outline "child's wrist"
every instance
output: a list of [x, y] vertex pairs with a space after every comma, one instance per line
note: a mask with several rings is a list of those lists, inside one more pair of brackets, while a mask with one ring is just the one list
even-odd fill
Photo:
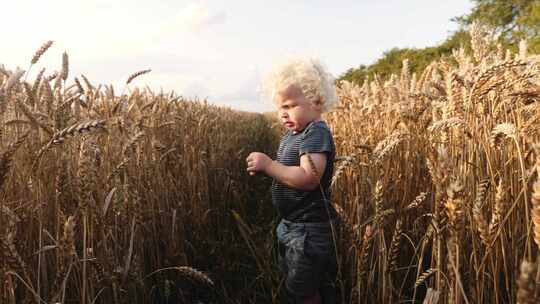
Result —
[[270, 160], [268, 164], [265, 169], [265, 173], [268, 175], [270, 175], [270, 172], [274, 171], [272, 170], [275, 165], [275, 161], [271, 159]]

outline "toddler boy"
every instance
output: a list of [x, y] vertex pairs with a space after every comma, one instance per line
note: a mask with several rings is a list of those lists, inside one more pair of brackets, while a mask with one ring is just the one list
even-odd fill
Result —
[[335, 147], [331, 131], [320, 115], [335, 106], [337, 99], [332, 77], [317, 59], [294, 59], [276, 68], [266, 79], [265, 88], [277, 108], [279, 119], [287, 131], [281, 139], [276, 160], [272, 159], [264, 153], [252, 152], [247, 158], [247, 170], [251, 176], [260, 171], [273, 178], [272, 189], [272, 199], [281, 219], [277, 229], [279, 260], [280, 269], [286, 274], [285, 286], [296, 303], [336, 303], [336, 293], [334, 283], [337, 271], [336, 252], [336, 212], [330, 201], [330, 183], [334, 167]]

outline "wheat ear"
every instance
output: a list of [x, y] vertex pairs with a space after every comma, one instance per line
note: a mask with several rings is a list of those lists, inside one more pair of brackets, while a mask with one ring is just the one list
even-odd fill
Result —
[[143, 75], [144, 74], [151, 72], [151, 69], [145, 69], [147, 70], [143, 70], [136, 72], [129, 76], [126, 82], [126, 84], [128, 84], [132, 81], [139, 76]]
[[36, 64], [42, 55], [52, 46], [53, 42], [54, 41], [50, 40], [46, 42], [36, 51], [36, 52], [32, 58], [31, 60], [31, 64]]
[[536, 263], [532, 263], [524, 260], [521, 264], [520, 269], [520, 275], [517, 281], [518, 290], [517, 293], [517, 304], [530, 304], [537, 303], [535, 296], [535, 276], [537, 269]]

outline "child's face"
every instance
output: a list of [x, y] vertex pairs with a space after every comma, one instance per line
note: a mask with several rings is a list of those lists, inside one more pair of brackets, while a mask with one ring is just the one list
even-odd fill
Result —
[[315, 106], [308, 100], [305, 97], [301, 90], [295, 86], [290, 86], [281, 91], [278, 91], [274, 98], [278, 111], [278, 116], [284, 127], [293, 131], [294, 132], [298, 132], [302, 130], [313, 120], [320, 119], [321, 115], [321, 109]]

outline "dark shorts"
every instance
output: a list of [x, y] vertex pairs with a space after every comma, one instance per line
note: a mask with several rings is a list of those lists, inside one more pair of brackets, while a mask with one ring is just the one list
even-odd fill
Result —
[[[334, 240], [330, 223], [295, 223], [282, 219], [276, 230], [277, 234], [279, 255], [278, 256], [280, 269], [286, 274], [285, 285], [288, 291], [297, 297], [311, 296], [318, 290], [322, 295], [333, 289], [337, 272], [337, 264], [334, 244]], [[337, 228], [334, 223], [334, 228], [337, 237]]]

